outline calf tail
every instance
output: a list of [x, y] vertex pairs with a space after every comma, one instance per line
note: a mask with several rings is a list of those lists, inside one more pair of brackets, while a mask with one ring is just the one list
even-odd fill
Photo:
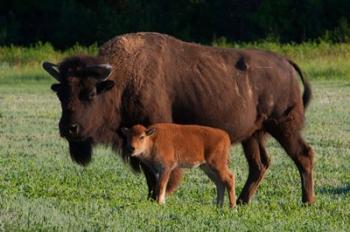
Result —
[[167, 185], [167, 189], [166, 190], [167, 194], [169, 194], [175, 191], [177, 186], [178, 186], [181, 181], [183, 173], [183, 171], [179, 168], [177, 168], [173, 170], [171, 174]]
[[290, 60], [288, 60], [288, 61], [298, 73], [301, 79], [304, 86], [304, 90], [302, 98], [303, 98], [303, 101], [304, 109], [306, 109], [312, 98], [312, 92], [310, 84], [305, 78], [299, 66], [294, 62]]

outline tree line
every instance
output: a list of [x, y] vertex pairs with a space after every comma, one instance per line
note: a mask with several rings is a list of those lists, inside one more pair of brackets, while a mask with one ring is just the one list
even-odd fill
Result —
[[58, 1], [51, 0], [11, 0], [0, 3], [0, 45], [29, 45], [39, 41], [52, 43], [56, 48], [66, 48], [78, 43], [84, 45], [95, 43], [101, 44], [116, 35], [132, 32], [143, 31], [155, 31], [169, 34], [185, 40], [208, 43], [221, 38], [237, 42], [247, 42], [263, 40], [272, 40], [278, 42], [293, 42], [298, 43], [311, 40], [326, 40], [330, 42], [350, 42], [350, 0], [178, 0], [174, 1], [168, 0], [65, 0]]

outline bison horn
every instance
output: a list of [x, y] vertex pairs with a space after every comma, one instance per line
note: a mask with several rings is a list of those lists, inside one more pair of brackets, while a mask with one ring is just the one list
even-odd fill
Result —
[[109, 64], [101, 64], [97, 65], [94, 65], [88, 66], [81, 71], [90, 72], [97, 74], [95, 77], [100, 80], [103, 81], [107, 80], [110, 73], [112, 69], [112, 66]]
[[99, 64], [101, 65], [97, 65], [97, 67], [104, 68], [110, 70], [112, 69], [112, 66], [109, 64]]
[[49, 62], [44, 62], [42, 65], [43, 69], [47, 71], [50, 75], [58, 81], [60, 81], [60, 75], [58, 69], [57, 70], [58, 66], [57, 65]]

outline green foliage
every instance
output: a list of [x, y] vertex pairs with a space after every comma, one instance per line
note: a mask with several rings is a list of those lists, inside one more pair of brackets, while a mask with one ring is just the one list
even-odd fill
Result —
[[5, 47], [0, 47], [0, 83], [10, 83], [31, 82], [35, 83], [37, 81], [50, 81], [41, 66], [43, 61], [58, 62], [68, 56], [80, 54], [91, 55], [96, 55], [98, 49], [96, 43], [88, 47], [84, 47], [78, 44], [64, 51], [55, 50], [51, 44], [41, 42], [29, 47], [21, 47], [12, 45]]
[[39, 64], [45, 60], [49, 60], [53, 62], [57, 62], [68, 56], [72, 55], [81, 54], [92, 55], [96, 55], [98, 48], [96, 44], [91, 45], [87, 47], [76, 44], [70, 48], [63, 51], [55, 50], [50, 43], [45, 43], [39, 42], [34, 45], [27, 47], [13, 46], [15, 45], [0, 47], [0, 62], [3, 65], [11, 65], [9, 66], [18, 65], [34, 65]]
[[64, 0], [60, 1], [48, 0], [14, 0], [4, 2], [0, 6], [0, 44], [7, 45], [27, 45], [42, 41], [52, 43], [55, 47], [64, 48], [70, 47], [77, 42], [85, 46], [94, 43], [100, 44], [117, 35], [137, 31], [154, 31], [166, 33], [188, 40], [209, 43], [215, 38], [225, 37], [232, 41], [238, 41], [242, 42], [271, 39], [277, 42], [294, 42], [313, 41], [322, 38], [330, 42], [349, 42], [350, 1], [346, 0], [261, 0], [218, 0], [214, 1], [198, 0], [179, 0], [175, 1], [153, 0], [97, 0]]
[[[59, 137], [57, 124], [60, 116], [60, 106], [55, 94], [50, 91], [48, 82], [43, 80], [33, 82], [24, 77], [21, 82], [0, 83], [0, 230], [9, 231], [192, 231], [346, 231], [350, 226], [350, 174], [350, 108], [344, 105], [350, 97], [350, 81], [313, 81], [314, 99], [307, 112], [307, 122], [304, 132], [306, 139], [316, 151], [315, 170], [315, 184], [317, 200], [314, 206], [306, 207], [301, 204], [300, 178], [295, 166], [278, 145], [270, 139], [268, 151], [272, 158], [272, 164], [251, 205], [238, 207], [232, 210], [228, 209], [227, 196], [224, 208], [217, 208], [212, 203], [215, 193], [215, 186], [198, 168], [187, 172], [183, 182], [178, 190], [168, 198], [166, 204], [162, 206], [146, 200], [146, 185], [143, 177], [133, 174], [111, 150], [99, 146], [94, 154], [92, 164], [86, 168], [79, 167], [69, 159], [67, 143]], [[237, 145], [232, 151], [230, 164], [236, 175], [236, 192], [240, 193], [247, 175], [248, 168], [241, 147]], [[34, 75], [28, 67], [21, 75], [28, 76]], [[47, 74], [43, 74], [50, 80]]]

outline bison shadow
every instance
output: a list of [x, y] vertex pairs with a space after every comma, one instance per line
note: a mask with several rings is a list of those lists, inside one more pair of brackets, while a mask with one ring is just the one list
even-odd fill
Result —
[[350, 192], [350, 183], [349, 183], [334, 187], [329, 187], [319, 188], [318, 191], [321, 194], [332, 195], [336, 195], [349, 194]]

